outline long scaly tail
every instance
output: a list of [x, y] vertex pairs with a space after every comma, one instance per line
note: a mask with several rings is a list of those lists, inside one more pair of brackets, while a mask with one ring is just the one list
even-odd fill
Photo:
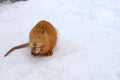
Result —
[[29, 45], [29, 43], [26, 43], [19, 45], [12, 48], [3, 56], [5, 57], [10, 53], [15, 50], [18, 49], [26, 47], [30, 46]]

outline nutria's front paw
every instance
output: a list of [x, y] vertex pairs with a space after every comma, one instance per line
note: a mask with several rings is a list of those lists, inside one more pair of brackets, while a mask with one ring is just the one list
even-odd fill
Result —
[[32, 52], [31, 51], [31, 55], [36, 56], [40, 55], [38, 54], [36, 54]]

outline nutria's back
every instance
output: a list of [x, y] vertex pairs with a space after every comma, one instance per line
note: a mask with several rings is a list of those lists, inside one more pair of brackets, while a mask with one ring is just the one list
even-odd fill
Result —
[[[57, 39], [57, 32], [54, 26], [50, 23], [47, 21], [43, 20], [39, 22], [35, 25], [35, 28], [34, 26], [30, 33], [29, 37], [29, 41], [31, 49], [33, 49], [33, 47], [36, 47], [38, 49], [37, 51], [36, 49], [36, 53], [40, 54], [44, 54], [48, 52], [48, 51], [53, 49], [56, 45]], [[41, 50], [39, 51], [39, 48]]]

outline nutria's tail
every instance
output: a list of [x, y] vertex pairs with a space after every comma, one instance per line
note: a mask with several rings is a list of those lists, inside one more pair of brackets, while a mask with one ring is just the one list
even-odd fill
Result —
[[22, 48], [29, 46], [29, 43], [26, 43], [19, 45], [12, 48], [3, 56], [5, 57], [11, 52], [14, 50]]

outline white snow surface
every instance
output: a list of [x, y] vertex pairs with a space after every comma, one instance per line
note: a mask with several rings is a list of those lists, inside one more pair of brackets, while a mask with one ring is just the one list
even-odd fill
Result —
[[[25, 2], [22, 1], [14, 3], [0, 4], [0, 46], [0, 80], [120, 80], [120, 0], [29, 0]], [[54, 48], [53, 52], [54, 52], [53, 56], [41, 56], [35, 57], [31, 55], [29, 48], [25, 48], [14, 51], [6, 57], [3, 57], [6, 52], [11, 48], [16, 45], [28, 42], [29, 34], [30, 31], [38, 21], [43, 20], [43, 19], [49, 21], [55, 26], [59, 33], [58, 38], [57, 46]]]

